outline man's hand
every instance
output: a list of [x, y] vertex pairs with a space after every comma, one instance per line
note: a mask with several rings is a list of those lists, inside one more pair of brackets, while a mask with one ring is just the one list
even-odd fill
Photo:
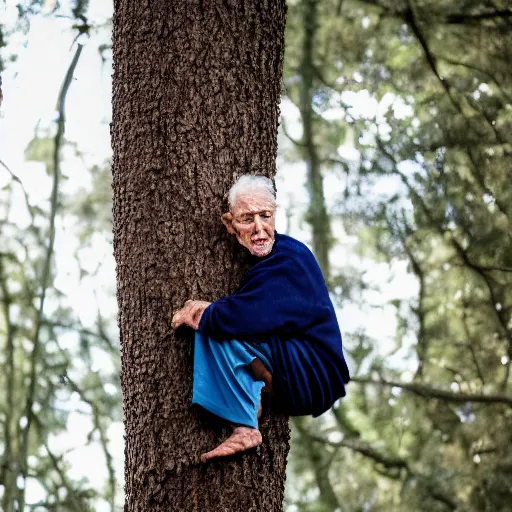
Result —
[[189, 326], [196, 330], [198, 330], [201, 318], [204, 311], [211, 303], [206, 301], [192, 300], [187, 300], [184, 307], [178, 310], [173, 316], [171, 324], [173, 329], [175, 329], [184, 324]]

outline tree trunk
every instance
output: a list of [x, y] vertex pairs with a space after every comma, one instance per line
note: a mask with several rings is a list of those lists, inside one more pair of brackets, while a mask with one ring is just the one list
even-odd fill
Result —
[[301, 5], [303, 16], [304, 33], [302, 47], [302, 54], [299, 72], [301, 77], [300, 94], [300, 102], [299, 106], [303, 128], [302, 144], [303, 148], [302, 152], [307, 168], [307, 184], [310, 202], [307, 214], [307, 219], [312, 229], [312, 248], [327, 283], [330, 279], [329, 253], [331, 241], [331, 228], [330, 219], [325, 202], [321, 164], [318, 154], [318, 149], [314, 139], [315, 113], [313, 109], [313, 97], [315, 93], [314, 83], [315, 79], [314, 58], [315, 38], [318, 27], [318, 0], [304, 0]]
[[175, 334], [170, 327], [170, 316], [190, 298], [212, 301], [234, 290], [243, 272], [236, 247], [230, 244], [219, 217], [226, 208], [225, 195], [237, 174], [256, 173], [274, 177], [286, 10], [284, 0], [185, 2], [124, 0], [115, 2], [113, 45], [114, 63], [112, 143], [113, 147], [114, 229], [122, 360], [121, 378], [126, 434], [126, 512], [190, 511], [282, 511], [289, 432], [286, 418], [272, 413], [262, 423], [263, 444], [257, 451], [201, 465], [200, 454], [213, 448], [228, 432], [227, 427], [191, 407], [193, 347], [193, 331]]

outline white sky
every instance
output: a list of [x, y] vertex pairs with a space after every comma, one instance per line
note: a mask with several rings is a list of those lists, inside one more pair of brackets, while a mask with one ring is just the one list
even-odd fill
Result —
[[[41, 164], [25, 161], [24, 151], [38, 124], [40, 133], [54, 129], [55, 105], [59, 89], [75, 49], [70, 47], [75, 36], [69, 19], [35, 17], [28, 34], [17, 34], [12, 38], [10, 47], [19, 57], [3, 74], [4, 103], [0, 115], [0, 158], [24, 183], [32, 203], [47, 207], [52, 183]], [[109, 41], [109, 34], [107, 27], [89, 39], [81, 56], [67, 100], [66, 139], [78, 142], [84, 157], [84, 162], [77, 158], [66, 159], [64, 172], [70, 179], [63, 184], [63, 191], [69, 193], [91, 185], [87, 167], [104, 162], [111, 152], [109, 135], [111, 70], [108, 62], [102, 67], [97, 47]], [[366, 269], [369, 282], [380, 286], [379, 294], [370, 293], [364, 298], [381, 308], [347, 305], [338, 315], [343, 333], [363, 328], [382, 343], [382, 353], [387, 352], [394, 341], [396, 323], [394, 307], [384, 305], [394, 298], [408, 299], [417, 295], [417, 282], [407, 274], [404, 262], [396, 262], [391, 267], [362, 260], [351, 251], [356, 241], [346, 235], [340, 223], [334, 222], [335, 235], [341, 240], [330, 256], [333, 268], [352, 266]], [[112, 292], [115, 281], [115, 267], [110, 244], [99, 236], [94, 238], [91, 248], [84, 251], [81, 259], [94, 268], [100, 263], [100, 272], [95, 279], [80, 280], [74, 253], [78, 245], [72, 221], [59, 224], [56, 242], [57, 268], [56, 286], [69, 297], [69, 305], [80, 314], [83, 325], [94, 325], [98, 303], [103, 312], [115, 314], [116, 304]], [[282, 208], [277, 218], [277, 230], [284, 231], [286, 223], [285, 210], [293, 205], [294, 213], [289, 234], [308, 243], [310, 231], [300, 218], [308, 203], [304, 164], [289, 164], [278, 158], [278, 202]], [[68, 453], [66, 458], [71, 464], [70, 476], [76, 479], [86, 476], [95, 487], [102, 488], [108, 478], [103, 455], [97, 443]], [[382, 123], [384, 109], [395, 101], [394, 108], [398, 115], [407, 115], [407, 108], [388, 95], [379, 104], [364, 91], [358, 94], [348, 93], [339, 99], [353, 106], [351, 116], [371, 117], [377, 113]], [[92, 427], [82, 414], [72, 413], [69, 418], [67, 434], [50, 439], [51, 448], [57, 453], [85, 444], [85, 437]], [[109, 433], [110, 447], [114, 456], [118, 479], [122, 481], [123, 440], [121, 424], [114, 424]], [[280, 108], [291, 136], [299, 138], [301, 134], [298, 109], [289, 101], [284, 99]], [[343, 177], [332, 174], [326, 177], [325, 193], [329, 206], [339, 200], [344, 187]], [[90, 0], [89, 15], [91, 21], [104, 22], [111, 14], [111, 4], [102, 0]], [[16, 15], [15, 1], [9, 0], [0, 9], [0, 20], [14, 23]], [[29, 222], [20, 193], [12, 216], [21, 227]], [[27, 482], [28, 502], [38, 501], [45, 495], [35, 482]], [[349, 138], [340, 149], [340, 157], [357, 161], [358, 155]], [[408, 346], [394, 356], [398, 365], [404, 366]], [[330, 109], [324, 116], [333, 119], [344, 115], [343, 109]], [[110, 365], [106, 358], [97, 357], [94, 363], [98, 368]], [[0, 167], [0, 188], [8, 182], [8, 175]], [[62, 338], [63, 344], [74, 344], [75, 338]], [[105, 504], [99, 504], [98, 512], [109, 509]], [[286, 151], [286, 143], [282, 143], [279, 152]], [[76, 407], [76, 401], [62, 406]], [[50, 303], [45, 314], [52, 313]], [[122, 502], [122, 489], [117, 495]]]

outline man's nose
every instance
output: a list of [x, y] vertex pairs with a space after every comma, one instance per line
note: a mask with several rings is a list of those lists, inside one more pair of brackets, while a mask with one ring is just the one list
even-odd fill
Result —
[[260, 218], [259, 214], [255, 214], [254, 217], [254, 228], [256, 232], [258, 232], [263, 229], [263, 223], [261, 217]]

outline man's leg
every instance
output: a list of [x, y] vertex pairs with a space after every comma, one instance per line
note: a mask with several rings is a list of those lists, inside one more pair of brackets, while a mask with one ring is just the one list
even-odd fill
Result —
[[265, 391], [271, 395], [272, 393], [272, 375], [268, 369], [264, 365], [260, 358], [255, 358], [248, 367], [249, 372], [256, 381], [263, 381], [265, 384]]
[[[245, 426], [233, 426], [233, 434], [217, 447], [213, 450], [202, 455], [201, 458], [202, 462], [219, 457], [228, 456], [257, 447], [262, 443], [262, 437], [259, 430]], [[256, 381], [264, 381], [265, 387], [262, 391], [272, 395], [272, 374], [267, 370], [260, 358], [255, 358], [248, 367], [249, 372]], [[262, 414], [262, 404], [260, 404], [257, 417], [259, 421]]]
[[266, 382], [271, 386], [270, 372], [262, 372], [262, 366], [255, 365], [258, 378], [254, 378], [250, 370], [251, 364], [257, 357], [245, 343], [234, 340], [227, 342], [219, 342], [197, 332], [195, 342], [193, 403], [197, 403], [215, 414], [224, 418], [234, 425], [232, 435], [212, 451], [206, 453], [200, 458], [205, 461], [215, 457], [227, 456], [256, 447], [262, 442], [261, 435], [258, 429], [259, 410], [261, 403], [261, 389]]
[[[233, 434], [229, 437], [213, 450], [202, 455], [201, 458], [202, 462], [219, 457], [228, 456], [257, 447], [262, 443], [262, 437], [259, 430], [251, 427], [243, 426], [233, 426]], [[270, 397], [272, 393], [272, 375], [265, 367], [260, 359], [255, 359], [248, 368], [255, 381], [265, 381], [265, 387], [261, 393], [267, 393]], [[258, 422], [262, 416], [263, 406], [261, 402], [257, 414]]]
[[239, 341], [219, 342], [197, 332], [195, 342], [193, 402], [228, 420], [234, 425], [232, 435], [217, 447], [201, 456], [202, 462], [217, 457], [227, 456], [256, 447], [263, 441], [258, 428], [258, 421], [261, 415], [261, 394], [263, 383], [269, 395], [272, 390], [272, 375], [263, 362], [262, 358], [269, 365], [271, 364], [264, 350], [262, 357], [258, 357], [263, 347], [259, 344], [257, 349]]

